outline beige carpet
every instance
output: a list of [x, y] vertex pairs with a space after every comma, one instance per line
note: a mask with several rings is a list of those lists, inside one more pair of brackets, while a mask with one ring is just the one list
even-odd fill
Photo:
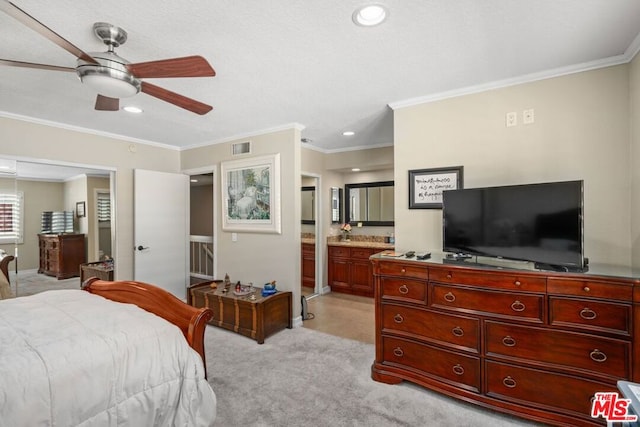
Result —
[[300, 427], [412, 427], [435, 426], [502, 427], [530, 427], [536, 424], [505, 415], [435, 393], [409, 383], [389, 385], [372, 381], [370, 368], [375, 356], [374, 345], [334, 336], [302, 327], [284, 330], [270, 337], [261, 346], [251, 339], [208, 325], [205, 335], [205, 344], [208, 379], [218, 399], [216, 427], [269, 427], [273, 426]]
[[54, 277], [48, 276], [43, 274], [39, 274], [35, 271], [19, 271], [17, 275], [11, 273], [11, 287], [15, 295], [19, 297], [31, 295], [49, 290], [70, 289], [80, 289], [80, 278], [78, 277], [60, 280]]

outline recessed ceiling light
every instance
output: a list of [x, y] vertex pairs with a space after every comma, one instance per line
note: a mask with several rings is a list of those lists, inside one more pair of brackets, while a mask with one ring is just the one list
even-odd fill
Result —
[[360, 171], [360, 168], [352, 168], [351, 170], [354, 172], [356, 172]]
[[385, 20], [388, 15], [386, 8], [381, 5], [377, 4], [372, 4], [370, 5], [362, 6], [354, 11], [352, 18], [355, 24], [368, 27], [375, 26], [381, 24]]
[[126, 106], [122, 109], [124, 110], [131, 113], [141, 113], [144, 111], [140, 108], [135, 106]]
[[351, 136], [355, 135], [355, 132], [351, 131], [344, 131], [343, 134], [343, 136]]

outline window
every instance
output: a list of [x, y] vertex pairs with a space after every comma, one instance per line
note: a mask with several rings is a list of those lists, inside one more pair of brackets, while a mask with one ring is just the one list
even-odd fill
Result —
[[4, 244], [17, 243], [23, 243], [24, 214], [23, 213], [24, 199], [23, 192], [18, 191], [14, 194], [8, 193], [0, 193], [0, 243]]
[[99, 222], [105, 222], [111, 220], [111, 206], [110, 193], [102, 192], [97, 193], [97, 216]]

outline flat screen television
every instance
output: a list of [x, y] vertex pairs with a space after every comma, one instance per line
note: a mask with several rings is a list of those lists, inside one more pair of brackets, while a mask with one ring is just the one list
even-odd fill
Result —
[[586, 271], [586, 265], [583, 248], [583, 181], [557, 182], [450, 190], [443, 192], [443, 251], [462, 257], [472, 255], [534, 262], [537, 268], [564, 271]]

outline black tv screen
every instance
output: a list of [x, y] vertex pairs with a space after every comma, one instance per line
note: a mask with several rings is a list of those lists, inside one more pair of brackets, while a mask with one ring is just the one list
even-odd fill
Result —
[[544, 267], [573, 270], [583, 270], [585, 266], [583, 248], [583, 180], [534, 184], [452, 190], [443, 192], [443, 248], [445, 252], [530, 261]]

